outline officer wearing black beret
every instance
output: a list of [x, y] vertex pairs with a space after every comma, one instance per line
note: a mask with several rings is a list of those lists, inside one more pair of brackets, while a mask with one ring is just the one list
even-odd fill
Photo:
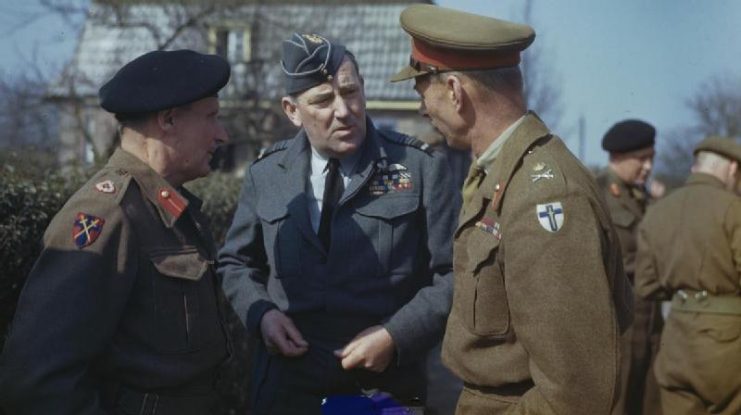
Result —
[[219, 104], [217, 93], [229, 81], [230, 67], [224, 59], [187, 50], [150, 52], [126, 64], [99, 91], [101, 105], [120, 121], [121, 144], [103, 168], [68, 201], [46, 230], [43, 250], [27, 280], [0, 363], [0, 404], [12, 414], [113, 414], [201, 415], [209, 412], [215, 398], [213, 387], [218, 368], [229, 352], [219, 306], [220, 290], [216, 283], [214, 244], [198, 199], [181, 185], [209, 173], [209, 162], [216, 148], [229, 138], [218, 120]]
[[[218, 261], [224, 289], [232, 305], [250, 332], [262, 340], [254, 358], [252, 402], [253, 414], [291, 414], [350, 413], [360, 415], [359, 407], [374, 408], [379, 389], [407, 405], [421, 406], [426, 390], [424, 368], [427, 351], [440, 340], [451, 301], [451, 240], [458, 204], [443, 154], [431, 150], [422, 142], [395, 132], [377, 130], [366, 113], [363, 80], [353, 56], [341, 44], [316, 34], [295, 34], [283, 43], [282, 69], [285, 75], [286, 95], [281, 101], [285, 114], [300, 131], [295, 137], [270, 147], [247, 170], [239, 206]], [[354, 397], [366, 402], [350, 408], [337, 403]]]
[[[623, 265], [630, 282], [634, 281], [638, 226], [646, 211], [650, 197], [646, 187], [653, 165], [656, 130], [651, 124], [640, 120], [630, 119], [615, 123], [605, 134], [602, 140], [602, 148], [609, 153], [609, 165], [597, 175], [597, 181], [604, 194], [613, 224], [618, 234], [622, 253]], [[634, 321], [625, 338], [622, 366], [622, 385], [616, 408], [614, 413], [637, 414], [658, 414], [658, 389], [652, 368], [652, 363], [658, 349], [660, 333], [663, 325], [659, 302], [649, 301], [634, 296]]]

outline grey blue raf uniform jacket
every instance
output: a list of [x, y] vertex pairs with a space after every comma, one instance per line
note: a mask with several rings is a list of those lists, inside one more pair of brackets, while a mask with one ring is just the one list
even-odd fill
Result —
[[[123, 391], [132, 413], [139, 413], [138, 393], [150, 392], [183, 395], [182, 388], [201, 383], [206, 394], [219, 365], [227, 357], [227, 343], [218, 306], [218, 288], [214, 266], [215, 250], [207, 224], [199, 209], [200, 201], [183, 189], [174, 189], [157, 173], [131, 154], [118, 149], [106, 166], [73, 195], [52, 221], [45, 233], [43, 250], [25, 284], [0, 362], [0, 404], [11, 414], [88, 415], [110, 413], [106, 409], [121, 408]], [[175, 413], [165, 409], [167, 399], [163, 397], [156, 413]], [[195, 409], [183, 413], [206, 413]]]
[[388, 330], [396, 344], [399, 362], [424, 356], [420, 351], [426, 350], [442, 337], [452, 298], [452, 235], [459, 205], [457, 191], [452, 184], [443, 154], [429, 150], [419, 141], [397, 133], [377, 131], [369, 120], [361, 155], [332, 219], [330, 252], [326, 252], [311, 225], [306, 191], [311, 149], [303, 129], [295, 138], [277, 144], [250, 166], [246, 174], [238, 208], [225, 245], [219, 255], [224, 291], [237, 313], [251, 332], [258, 333], [261, 319], [266, 311], [277, 308], [289, 315], [316, 312], [338, 315], [370, 317]]

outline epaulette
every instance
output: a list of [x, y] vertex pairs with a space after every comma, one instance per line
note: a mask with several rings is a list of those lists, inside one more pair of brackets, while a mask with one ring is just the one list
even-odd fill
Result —
[[282, 140], [275, 143], [269, 147], [262, 149], [259, 154], [256, 160], [257, 161], [261, 160], [270, 155], [277, 152], [285, 150], [289, 145], [292, 141], [292, 139], [285, 139], [287, 140]]
[[118, 168], [120, 169], [106, 169], [95, 175], [90, 181], [91, 190], [102, 195], [107, 195], [113, 198], [117, 204], [121, 201], [128, 188], [132, 177], [125, 169]]
[[388, 130], [378, 130], [379, 134], [388, 141], [393, 143], [417, 148], [431, 155], [434, 151], [434, 148], [427, 143], [416, 138], [392, 131]]

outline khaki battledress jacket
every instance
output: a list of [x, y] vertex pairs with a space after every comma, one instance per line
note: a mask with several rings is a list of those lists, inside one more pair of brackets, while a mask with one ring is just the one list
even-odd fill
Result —
[[[660, 302], [653, 300], [646, 300], [634, 294], [634, 317], [624, 349], [623, 380], [619, 402], [614, 413], [633, 415], [660, 415], [658, 388], [651, 366], [658, 350], [663, 321]], [[597, 175], [597, 182], [603, 192], [612, 221], [619, 238], [624, 268], [628, 279], [633, 283], [634, 277], [638, 226], [644, 216], [649, 200], [647, 192], [642, 188], [630, 186], [617, 176], [609, 166]]]
[[662, 347], [658, 354], [655, 369], [661, 392], [662, 409], [665, 414], [701, 414], [710, 413], [741, 414], [741, 198], [726, 189], [721, 181], [710, 175], [697, 173], [691, 175], [684, 187], [674, 192], [650, 208], [639, 230], [638, 251], [636, 266], [636, 290], [641, 296], [651, 299], [672, 299], [672, 308], [662, 335]]
[[454, 301], [443, 344], [443, 362], [465, 382], [457, 410], [457, 414], [609, 414], [619, 388], [621, 334], [629, 324], [632, 311], [632, 292], [623, 271], [618, 241], [603, 199], [592, 176], [557, 137], [552, 135], [536, 115], [530, 112], [505, 144], [469, 203], [464, 204], [455, 236], [454, 255]]

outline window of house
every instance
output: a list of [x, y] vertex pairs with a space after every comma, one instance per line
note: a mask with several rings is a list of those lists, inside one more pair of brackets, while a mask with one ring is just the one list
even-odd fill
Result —
[[241, 26], [228, 26], [210, 28], [209, 37], [212, 53], [222, 56], [230, 62], [234, 63], [243, 62], [247, 62], [251, 60], [251, 32], [249, 28]]

